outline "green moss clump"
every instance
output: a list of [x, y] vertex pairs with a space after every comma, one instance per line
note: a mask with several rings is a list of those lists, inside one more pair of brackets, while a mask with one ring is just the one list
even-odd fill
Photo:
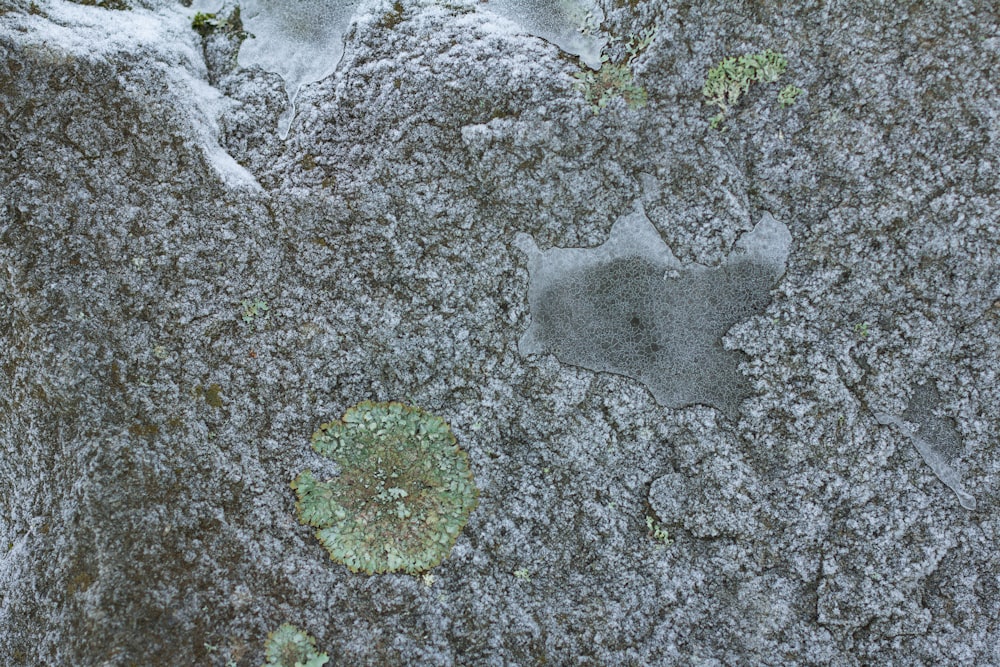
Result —
[[209, 35], [218, 28], [224, 26], [224, 20], [218, 18], [215, 13], [211, 13], [197, 12], [192, 21], [192, 28], [204, 37]]
[[263, 667], [321, 667], [329, 661], [327, 653], [317, 653], [315, 639], [305, 632], [286, 622], [269, 635], [265, 647], [265, 655], [266, 661]]
[[339, 463], [342, 474], [325, 482], [316, 479], [310, 470], [302, 473], [291, 483], [298, 496], [297, 509], [301, 522], [318, 528], [316, 535], [334, 560], [348, 566], [353, 571], [371, 574], [387, 572], [422, 573], [437, 565], [447, 556], [476, 504], [478, 494], [469, 467], [467, 454], [459, 449], [446, 421], [419, 409], [396, 403], [363, 402], [347, 410], [341, 420], [322, 425], [312, 437], [313, 450]]
[[217, 32], [232, 36], [240, 43], [250, 35], [243, 28], [240, 12], [240, 7], [236, 6], [227, 18], [222, 18], [216, 13], [197, 12], [192, 21], [191, 27], [205, 38]]

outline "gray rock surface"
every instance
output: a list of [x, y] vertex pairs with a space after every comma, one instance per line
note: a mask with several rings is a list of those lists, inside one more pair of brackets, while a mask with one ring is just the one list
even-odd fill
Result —
[[[602, 2], [607, 34], [623, 37], [656, 26], [658, 35], [634, 67], [650, 103], [631, 110], [619, 99], [596, 115], [573, 85], [579, 61], [541, 40], [492, 28], [487, 15], [459, 2], [404, 0], [401, 14], [388, 3], [352, 24], [336, 74], [302, 89], [287, 142], [274, 131], [287, 99], [279, 76], [237, 66], [234, 39], [191, 31], [192, 10], [165, 0], [142, 0], [126, 11], [73, 5], [60, 0], [0, 0], [0, 408], [0, 665], [258, 665], [267, 633], [286, 620], [310, 632], [336, 665], [849, 665], [1000, 664], [1000, 524], [1000, 382], [1000, 17], [990, 2]], [[742, 367], [754, 392], [733, 420], [709, 407], [662, 408], [641, 382], [562, 364], [550, 355], [519, 356], [516, 343], [529, 325], [527, 264], [512, 240], [523, 231], [542, 247], [596, 247], [637, 200], [681, 263], [719, 264], [765, 212], [789, 226], [793, 250], [766, 312], [734, 325], [723, 342], [748, 357]], [[363, 576], [334, 563], [295, 515], [291, 478], [320, 463], [307, 444], [313, 429], [364, 399], [406, 401], [446, 418], [471, 460], [481, 503], [431, 583], [406, 575]], [[937, 393], [936, 415], [953, 421], [961, 446], [948, 455], [978, 507], [967, 512], [898, 429], [878, 425], [874, 414], [903, 415], [928, 383]], [[767, 48], [782, 51], [791, 63], [782, 83], [752, 89], [715, 132], [699, 93], [706, 71], [724, 57]], [[805, 89], [795, 106], [782, 110], [773, 99], [785, 81]], [[668, 546], [647, 533], [647, 515], [670, 532]]]

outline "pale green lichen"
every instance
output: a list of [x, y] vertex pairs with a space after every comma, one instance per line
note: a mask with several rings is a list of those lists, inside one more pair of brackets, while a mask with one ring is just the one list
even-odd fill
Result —
[[352, 571], [372, 574], [386, 572], [424, 573], [446, 558], [477, 502], [478, 493], [469, 468], [467, 455], [460, 450], [445, 420], [403, 404], [362, 402], [347, 411], [341, 420], [322, 425], [311, 438], [314, 451], [339, 463], [341, 475], [325, 481], [317, 480], [311, 471], [302, 472], [291, 484], [298, 496], [297, 509], [301, 522], [318, 528], [316, 535], [333, 560], [347, 565]]
[[789, 84], [780, 91], [778, 95], [778, 103], [783, 109], [793, 105], [800, 94], [805, 91], [792, 84]]
[[728, 57], [724, 59], [715, 67], [709, 70], [702, 90], [707, 102], [718, 107], [720, 112], [711, 119], [711, 127], [719, 130], [729, 108], [737, 103], [741, 96], [747, 92], [753, 83], [770, 83], [775, 81], [786, 71], [788, 63], [785, 56], [770, 49], [766, 49], [760, 53]]
[[600, 112], [617, 97], [622, 97], [629, 109], [637, 109], [645, 106], [648, 99], [646, 90], [633, 81], [633, 67], [641, 55], [651, 44], [658, 30], [650, 28], [637, 35], [631, 36], [624, 40], [620, 38], [611, 38], [608, 43], [609, 47], [622, 42], [624, 47], [624, 59], [616, 62], [606, 53], [601, 56], [601, 67], [596, 71], [584, 67], [573, 76], [577, 79], [576, 87], [583, 95], [595, 114]]
[[265, 660], [264, 667], [323, 667], [329, 660], [328, 654], [317, 652], [315, 639], [305, 632], [286, 622], [269, 635], [265, 647]]
[[245, 299], [241, 301], [242, 309], [242, 320], [248, 324], [252, 323], [256, 320], [260, 327], [270, 318], [269, 307], [266, 301], [260, 298], [255, 299]]
[[669, 536], [668, 530], [651, 516], [647, 515], [645, 519], [648, 535], [655, 540], [664, 546], [668, 546], [673, 543]]

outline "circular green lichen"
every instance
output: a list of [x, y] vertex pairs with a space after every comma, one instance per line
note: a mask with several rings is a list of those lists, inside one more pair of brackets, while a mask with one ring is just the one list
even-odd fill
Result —
[[265, 667], [323, 667], [329, 660], [328, 654], [317, 652], [314, 638], [291, 624], [285, 623], [269, 635], [265, 645]]
[[327, 481], [318, 481], [308, 469], [291, 483], [298, 496], [297, 509], [301, 522], [318, 528], [316, 535], [334, 560], [354, 570], [370, 574], [401, 571], [415, 575], [439, 564], [448, 554], [476, 504], [478, 494], [469, 467], [467, 454], [460, 450], [445, 420], [401, 403], [374, 403], [365, 401], [347, 410], [341, 420], [322, 425], [311, 438], [314, 451], [339, 463], [342, 474]]

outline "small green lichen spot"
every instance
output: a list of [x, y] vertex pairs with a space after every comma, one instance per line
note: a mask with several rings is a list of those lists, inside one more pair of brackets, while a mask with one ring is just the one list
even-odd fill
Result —
[[322, 667], [330, 660], [327, 654], [317, 652], [314, 638], [307, 633], [286, 622], [269, 635], [265, 647], [265, 655], [266, 661], [263, 667]]
[[347, 410], [341, 420], [322, 425], [312, 437], [313, 450], [339, 463], [342, 471], [338, 477], [325, 481], [317, 480], [308, 469], [291, 483], [298, 496], [297, 507], [300, 521], [317, 528], [316, 535], [334, 560], [348, 566], [352, 571], [369, 573], [400, 572], [419, 574], [437, 566], [449, 553], [477, 502], [478, 492], [472, 477], [466, 453], [460, 450], [445, 420], [401, 403], [374, 403], [365, 401]]
[[783, 109], [793, 105], [800, 94], [805, 91], [789, 83], [780, 91], [778, 97], [778, 103]]
[[[710, 124], [713, 129], [720, 129], [729, 108], [735, 105], [754, 83], [773, 83], [787, 70], [788, 62], [783, 54], [767, 49], [759, 53], [724, 58], [717, 66], [709, 70], [702, 90], [707, 102], [718, 107], [720, 112], [711, 118]], [[783, 92], [783, 97], [779, 97], [779, 101], [783, 107], [791, 104], [798, 93], [794, 93], [788, 102], [788, 97], [792, 92]]]

